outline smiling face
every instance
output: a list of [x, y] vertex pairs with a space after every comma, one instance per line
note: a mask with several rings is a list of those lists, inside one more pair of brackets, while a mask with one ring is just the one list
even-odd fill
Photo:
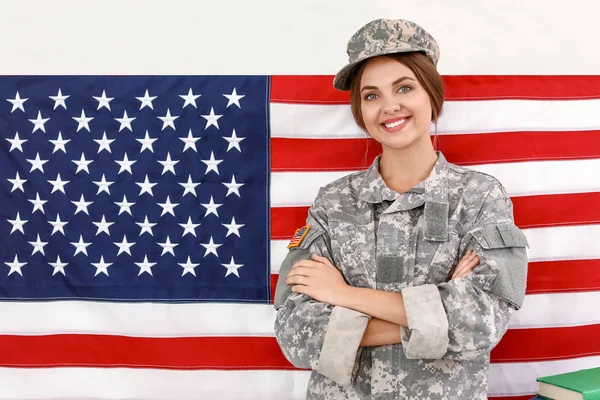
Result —
[[382, 144], [384, 152], [391, 149], [404, 150], [414, 147], [421, 147], [426, 141], [430, 141], [429, 129], [432, 117], [432, 108], [429, 95], [410, 68], [400, 62], [388, 57], [383, 56], [370, 59], [363, 69], [359, 87], [360, 93], [360, 109], [365, 129], [374, 139]]

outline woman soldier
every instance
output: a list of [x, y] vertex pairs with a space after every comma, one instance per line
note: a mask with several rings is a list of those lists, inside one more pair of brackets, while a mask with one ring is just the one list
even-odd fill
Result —
[[308, 399], [486, 399], [490, 352], [505, 333], [511, 313], [523, 304], [527, 272], [526, 238], [513, 222], [512, 204], [502, 185], [494, 177], [448, 163], [441, 152], [435, 152], [430, 136], [430, 122], [437, 123], [443, 104], [443, 82], [436, 68], [440, 50], [434, 38], [414, 22], [402, 20], [375, 20], [362, 27], [348, 42], [349, 63], [334, 78], [334, 88], [350, 91], [352, 112], [357, 124], [382, 145], [382, 152], [368, 169], [339, 179], [322, 188], [309, 211], [307, 225], [296, 232], [282, 266], [274, 303], [277, 310], [275, 333], [285, 357], [297, 367], [312, 369], [307, 394]]

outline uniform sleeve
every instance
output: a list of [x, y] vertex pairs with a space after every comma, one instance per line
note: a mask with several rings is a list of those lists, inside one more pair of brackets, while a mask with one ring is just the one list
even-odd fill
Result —
[[291, 292], [291, 286], [284, 284], [285, 276], [296, 262], [302, 259], [310, 259], [312, 252], [325, 257], [334, 263], [331, 255], [326, 210], [320, 194], [310, 209], [307, 222], [311, 229], [298, 247], [290, 249], [280, 269], [280, 274], [275, 295], [276, 318], [275, 323], [275, 335], [285, 357], [296, 367], [312, 369], [342, 385], [350, 383], [356, 375], [361, 348], [359, 346], [370, 317], [359, 312], [342, 307], [319, 302], [305, 295]]
[[525, 294], [527, 270], [527, 241], [524, 234], [514, 224], [511, 200], [500, 185], [488, 196], [474, 224], [460, 242], [458, 260], [471, 248], [479, 255], [480, 263], [469, 277], [453, 280], [437, 285], [426, 285], [408, 288], [402, 291], [404, 299], [409, 328], [401, 328], [402, 340], [407, 358], [446, 358], [456, 360], [471, 360], [491, 351], [506, 332], [511, 313], [522, 306]]

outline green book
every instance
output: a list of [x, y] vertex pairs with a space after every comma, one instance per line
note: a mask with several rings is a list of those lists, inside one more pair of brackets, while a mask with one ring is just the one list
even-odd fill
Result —
[[556, 400], [600, 400], [600, 368], [591, 368], [568, 373], [538, 378], [539, 386], [539, 395], [548, 398]]

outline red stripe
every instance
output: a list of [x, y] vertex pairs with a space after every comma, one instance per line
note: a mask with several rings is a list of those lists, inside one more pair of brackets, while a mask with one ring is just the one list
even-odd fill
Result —
[[535, 397], [535, 393], [533, 393], [529, 395], [513, 396], [500, 396], [488, 397], [488, 400], [529, 400]]
[[[208, 337], [176, 338], [146, 338], [102, 335], [76, 335], [63, 334], [42, 336], [18, 336], [12, 335], [0, 336], [0, 366], [7, 367], [121, 367], [189, 370], [214, 369], [295, 369], [284, 357], [275, 338], [271, 337]], [[492, 362], [511, 362], [555, 360], [600, 354], [600, 324], [579, 327], [509, 330], [491, 354]]]
[[492, 362], [523, 362], [555, 360], [600, 355], [600, 324], [581, 326], [549, 328], [519, 329], [508, 330], [503, 338], [491, 353]]
[[[593, 259], [591, 260], [577, 260], [555, 261], [533, 262], [529, 263], [528, 272], [526, 294], [533, 294], [572, 292], [600, 291], [600, 259]], [[271, 278], [272, 300], [274, 297], [275, 289], [279, 278], [279, 274], [272, 274]]]
[[175, 338], [148, 338], [101, 335], [82, 335], [63, 334], [43, 336], [18, 336], [10, 335], [0, 336], [0, 366], [19, 367], [73, 366], [106, 367], [163, 368], [170, 369], [288, 369], [293, 368], [283, 356], [275, 339], [268, 337], [197, 337]]
[[533, 262], [529, 263], [528, 267], [527, 294], [533, 294], [548, 293], [567, 292], [600, 291], [600, 260], [596, 259], [589, 260], [576, 260]]
[[[445, 88], [445, 100], [517, 99], [546, 99], [550, 100], [600, 98], [600, 76], [580, 76], [443, 76]], [[271, 102], [294, 103], [340, 104], [349, 104], [349, 93], [336, 91], [332, 86], [333, 76], [273, 76], [271, 82]]]
[[[437, 135], [436, 146], [450, 162], [463, 166], [482, 164], [533, 161], [586, 159], [600, 157], [600, 130], [592, 131], [560, 132], [511, 132], [476, 134]], [[381, 145], [372, 139], [360, 138], [334, 139], [271, 138], [271, 153], [272, 171], [324, 171], [335, 170], [339, 171], [363, 169], [368, 167], [377, 155], [381, 154]]]
[[[595, 206], [600, 203], [600, 192], [587, 193], [544, 195], [515, 197], [511, 198], [514, 206], [514, 215], [516, 225], [523, 229], [529, 228], [571, 225], [586, 225], [600, 223], [600, 207]], [[307, 217], [308, 207], [271, 207], [271, 240], [289, 240], [296, 229], [304, 225]]]

